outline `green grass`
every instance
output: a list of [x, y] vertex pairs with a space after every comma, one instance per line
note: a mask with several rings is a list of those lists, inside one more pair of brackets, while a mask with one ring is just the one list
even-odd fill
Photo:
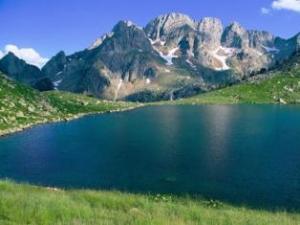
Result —
[[129, 109], [130, 108], [137, 107], [138, 105], [133, 103], [117, 102], [103, 101], [82, 95], [55, 91], [46, 93], [41, 93], [26, 86], [12, 81], [0, 74], [0, 135], [11, 133], [36, 124], [57, 121], [62, 121], [76, 118], [83, 115], [93, 113], [99, 113]]
[[173, 102], [173, 104], [236, 104], [240, 103], [255, 104], [279, 104], [277, 103], [286, 104], [300, 104], [300, 76], [292, 74], [287, 73], [285, 74], [276, 74], [270, 79], [260, 81], [250, 82], [245, 83], [210, 92], [203, 94], [201, 94], [191, 98], [183, 99]]
[[185, 224], [192, 225], [257, 225], [300, 225], [300, 214], [283, 212], [270, 212], [262, 210], [252, 210], [245, 207], [236, 207], [221, 203], [194, 199], [165, 196], [136, 195], [117, 192], [112, 192], [81, 190], [66, 190], [44, 188], [21, 184], [16, 184], [9, 181], [0, 181], [0, 225], [24, 224], [39, 225], [81, 225], [86, 224], [95, 225], [99, 224], [104, 225], [181, 225]]
[[241, 84], [203, 94], [190, 98], [175, 101], [175, 104], [240, 104], [238, 103], [247, 104], [300, 104], [300, 55], [295, 55], [290, 61], [282, 65], [277, 71], [273, 71], [266, 75], [266, 79], [264, 80], [249, 81]]

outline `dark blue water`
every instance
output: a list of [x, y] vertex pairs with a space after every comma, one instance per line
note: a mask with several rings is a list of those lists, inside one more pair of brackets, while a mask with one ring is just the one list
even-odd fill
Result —
[[182, 194], [198, 194], [204, 197], [263, 207], [263, 206], [294, 208], [300, 209], [300, 107], [292, 106], [279, 106], [235, 105], [233, 106], [176, 106], [148, 107], [128, 112], [86, 117], [72, 122], [39, 126], [23, 132], [0, 139], [0, 177], [44, 185], [71, 188], [115, 189], [136, 192], [150, 192]]

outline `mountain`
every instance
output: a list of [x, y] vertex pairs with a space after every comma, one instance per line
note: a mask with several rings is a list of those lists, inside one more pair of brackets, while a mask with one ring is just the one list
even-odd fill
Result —
[[282, 64], [275, 69], [265, 74], [250, 78], [247, 81], [240, 84], [213, 91], [203, 94], [173, 102], [175, 104], [225, 104], [234, 104], [238, 103], [255, 104], [300, 104], [300, 52], [298, 52]]
[[[238, 23], [234, 22], [225, 27], [220, 19], [207, 17], [197, 22], [186, 15], [178, 13], [171, 13], [155, 18], [142, 28], [129, 21], [121, 21], [108, 33], [99, 38], [88, 48], [71, 55], [60, 52], [55, 56], [43, 67], [41, 71], [44, 82], [39, 82], [42, 87], [50, 80], [53, 84], [55, 89], [91, 95], [101, 98], [114, 100], [121, 99], [136, 101], [149, 101], [175, 99], [189, 96], [221, 87], [237, 83], [250, 77], [277, 67], [291, 57], [300, 47], [300, 34], [286, 40], [275, 36], [265, 31], [247, 30]], [[15, 73], [7, 69], [3, 71], [10, 75]], [[21, 66], [17, 74], [25, 73]], [[19, 79], [19, 76], [11, 76]]]
[[78, 93], [84, 93], [109, 99], [117, 99], [127, 97], [133, 94], [147, 90], [154, 92], [167, 92], [171, 88], [191, 83], [190, 77], [180, 71], [180, 69], [166, 65], [167, 63], [153, 47], [144, 30], [128, 21], [121, 21], [115, 26], [110, 34], [99, 39], [89, 48], [69, 56], [67, 56], [62, 52], [51, 59], [44, 67], [42, 71], [46, 76], [51, 79], [59, 90], [70, 91]]
[[3, 57], [0, 61], [0, 71], [6, 74], [11, 78], [15, 80], [36, 88], [37, 89], [41, 91], [44, 91], [53, 90], [53, 86], [51, 80], [46, 78], [39, 68], [35, 66], [27, 64], [24, 60], [20, 59], [12, 53], [8, 53], [7, 55]]
[[8, 53], [7, 55], [3, 57], [0, 61], [0, 69], [3, 73], [7, 74], [12, 78], [23, 83], [31, 85], [35, 83], [38, 79], [42, 78], [43, 76], [40, 70], [36, 67], [32, 65], [27, 64], [24, 60], [20, 59], [12, 53]]
[[[151, 40], [155, 43], [155, 47], [160, 51], [172, 52], [174, 48], [179, 47], [179, 54], [183, 60], [189, 61], [191, 66], [197, 67], [202, 66], [217, 71], [224, 71], [231, 70], [235, 74], [235, 78], [239, 79], [249, 76], [252, 72], [257, 72], [264, 68], [267, 69], [275, 65], [275, 63], [289, 57], [299, 46], [299, 35], [287, 40], [276, 37], [269, 33], [264, 31], [249, 31], [244, 28], [238, 23], [234, 22], [228, 26], [224, 27], [221, 21], [216, 18], [204, 18], [200, 21], [194, 21], [187, 16], [180, 14], [173, 13], [168, 15], [158, 17], [146, 26], [145, 31]], [[201, 76], [203, 72], [201, 68], [196, 71]]]

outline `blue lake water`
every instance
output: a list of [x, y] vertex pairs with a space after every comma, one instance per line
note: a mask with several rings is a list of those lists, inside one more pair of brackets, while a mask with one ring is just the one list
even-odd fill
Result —
[[42, 185], [70, 188], [112, 189], [148, 193], [196, 194], [208, 198], [256, 206], [295, 208], [300, 209], [300, 106], [250, 105], [237, 105], [229, 106], [213, 106], [163, 106], [142, 108], [128, 112], [91, 116], [66, 123], [59, 123], [39, 126], [10, 136], [0, 138], [0, 177]]

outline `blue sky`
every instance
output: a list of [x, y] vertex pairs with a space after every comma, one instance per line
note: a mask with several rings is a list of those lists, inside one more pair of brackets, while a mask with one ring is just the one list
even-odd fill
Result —
[[110, 0], [106, 1], [94, 0], [0, 0], [0, 48], [2, 51], [7, 44], [12, 44], [16, 45], [20, 48], [33, 48], [39, 52], [42, 56], [49, 58], [61, 50], [65, 50], [69, 54], [83, 49], [87, 47], [99, 36], [106, 32], [110, 31], [118, 21], [123, 19], [130, 20], [143, 27], [148, 21], [161, 14], [175, 11], [185, 13], [198, 20], [206, 16], [219, 17], [225, 25], [233, 21], [237, 21], [245, 27], [249, 29], [255, 29], [266, 30], [283, 37], [291, 37], [300, 31], [300, 4], [299, 0], [171, 0]]

